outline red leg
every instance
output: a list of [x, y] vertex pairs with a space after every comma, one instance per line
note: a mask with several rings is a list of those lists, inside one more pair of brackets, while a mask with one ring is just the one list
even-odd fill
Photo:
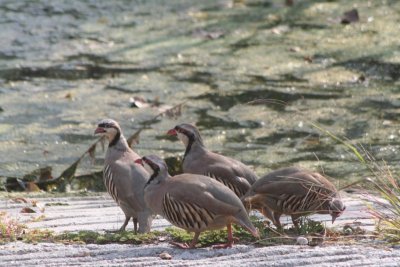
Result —
[[228, 242], [224, 244], [214, 245], [213, 248], [228, 248], [232, 247], [232, 246], [234, 243], [234, 239], [233, 237], [231, 224], [228, 224], [227, 226], [228, 238]]

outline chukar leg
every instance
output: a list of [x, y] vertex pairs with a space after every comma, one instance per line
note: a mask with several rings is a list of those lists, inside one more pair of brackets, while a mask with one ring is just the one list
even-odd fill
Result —
[[125, 231], [125, 229], [127, 225], [128, 224], [131, 217], [127, 215], [125, 215], [125, 221], [121, 227], [120, 227], [119, 231]]
[[296, 229], [298, 230], [300, 229], [299, 226], [300, 221], [299, 218], [302, 217], [298, 214], [293, 214], [291, 215], [292, 221]]
[[282, 214], [275, 211], [273, 213], [273, 222], [278, 229], [282, 229], [282, 226], [280, 222], [280, 218]]
[[137, 234], [137, 229], [138, 219], [136, 218], [132, 218], [132, 219], [134, 226], [134, 233]]
[[229, 248], [227, 247], [231, 248], [234, 243], [234, 239], [233, 237], [231, 224], [229, 223], [227, 226], [228, 238], [228, 242], [224, 244], [214, 245], [213, 248]]
[[261, 213], [266, 217], [274, 224], [275, 224], [275, 221], [273, 216], [273, 212], [267, 207], [262, 207], [260, 210]]
[[149, 211], [145, 211], [137, 213], [137, 218], [139, 226], [138, 233], [146, 233], [150, 232], [150, 230], [152, 223], [153, 216], [152, 215]]
[[198, 240], [200, 233], [201, 232], [195, 232], [194, 238], [193, 239], [189, 246], [191, 248], [195, 248], [195, 246]]

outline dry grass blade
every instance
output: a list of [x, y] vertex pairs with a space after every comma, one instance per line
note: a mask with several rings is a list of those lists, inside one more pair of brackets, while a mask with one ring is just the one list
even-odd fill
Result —
[[[365, 185], [372, 193], [368, 195], [374, 204], [369, 207], [370, 214], [375, 217], [378, 222], [377, 230], [382, 237], [383, 238], [391, 243], [400, 244], [400, 195], [399, 178], [394, 176], [390, 170], [390, 166], [387, 165], [386, 162], [379, 163], [366, 149], [361, 146], [362, 151], [360, 152], [357, 148], [314, 123], [310, 123], [316, 128], [342, 144], [351, 150], [355, 156], [359, 159], [360, 163], [364, 165], [371, 172], [372, 176], [371, 178], [363, 178], [341, 188], [342, 189], [349, 187], [367, 180]], [[378, 193], [379, 197], [374, 196], [374, 193]]]
[[257, 99], [250, 101], [244, 104], [249, 105], [257, 105], [268, 104], [272, 104], [279, 105], [284, 107], [287, 106], [287, 103], [281, 100], [275, 99]]
[[139, 142], [140, 134], [143, 129], [144, 128], [141, 128], [138, 130], [132, 135], [127, 139], [127, 144], [128, 142], [129, 147], [131, 147], [135, 144], [139, 144]]
[[316, 128], [322, 132], [326, 134], [336, 141], [342, 144], [351, 150], [355, 156], [359, 159], [360, 162], [365, 163], [366, 163], [364, 158], [357, 149], [357, 148], [353, 146], [347, 142], [336, 136], [329, 131], [325, 129], [324, 129], [315, 123], [311, 123], [312, 126]]
[[166, 110], [165, 113], [165, 114], [167, 117], [175, 119], [179, 117], [180, 115], [181, 117], [182, 111], [183, 103], [180, 104], [176, 106]]
[[95, 159], [96, 146], [97, 148], [97, 142], [93, 144], [92, 144], [88, 150], [87, 151], [89, 155], [89, 156], [92, 160], [93, 163]]

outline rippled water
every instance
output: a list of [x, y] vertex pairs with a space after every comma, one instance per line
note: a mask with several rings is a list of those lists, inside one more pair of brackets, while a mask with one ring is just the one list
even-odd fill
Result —
[[[283, 0], [268, 1], [79, 1], [2, 1], [0, 7], [0, 176], [22, 176], [39, 167], [51, 166], [55, 177], [78, 158], [95, 139], [92, 135], [97, 121], [107, 116], [119, 121], [128, 136], [160, 111], [156, 108], [130, 108], [129, 98], [139, 96], [171, 106], [187, 101], [182, 116], [177, 119], [162, 118], [143, 131], [136, 149], [140, 154], [156, 153], [165, 156], [183, 155], [183, 145], [165, 136], [166, 131], [179, 122], [197, 123], [209, 148], [241, 160], [253, 166], [260, 176], [271, 169], [294, 164], [312, 168], [344, 181], [368, 174], [353, 155], [343, 146], [310, 125], [315, 122], [340, 137], [347, 137], [352, 145], [361, 145], [379, 160], [383, 159], [396, 170], [399, 159], [400, 68], [399, 35], [400, 5], [399, 1], [295, 1], [295, 7], [286, 7]], [[349, 25], [339, 24], [342, 13], [356, 7], [362, 21]], [[87, 173], [101, 168], [102, 151], [97, 151], [98, 161], [94, 166], [87, 160], [79, 166], [78, 173]], [[285, 101], [287, 105], [268, 103], [248, 106], [244, 103], [261, 98]]]

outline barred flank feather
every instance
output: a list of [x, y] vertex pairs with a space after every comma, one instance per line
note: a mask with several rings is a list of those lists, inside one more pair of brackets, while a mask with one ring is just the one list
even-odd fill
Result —
[[287, 213], [289, 214], [299, 212], [316, 211], [322, 208], [328, 197], [326, 191], [322, 188], [310, 188], [308, 192], [305, 196], [299, 196], [293, 195], [283, 194], [279, 196], [279, 200], [277, 201], [277, 205], [283, 213]]
[[176, 200], [167, 193], [163, 197], [163, 212], [167, 219], [173, 224], [179, 227], [186, 229], [200, 230], [208, 226], [215, 218], [215, 214], [197, 205], [181, 201]]
[[119, 203], [118, 198], [118, 194], [117, 189], [113, 181], [113, 175], [111, 171], [110, 165], [106, 165], [103, 171], [103, 177], [105, 186], [108, 192], [114, 200], [118, 203]]
[[209, 172], [204, 175], [212, 178], [223, 184], [233, 191], [239, 198], [243, 196], [246, 192], [241, 188], [234, 184], [230, 183], [225, 179], [223, 179], [219, 177], [212, 173]]

